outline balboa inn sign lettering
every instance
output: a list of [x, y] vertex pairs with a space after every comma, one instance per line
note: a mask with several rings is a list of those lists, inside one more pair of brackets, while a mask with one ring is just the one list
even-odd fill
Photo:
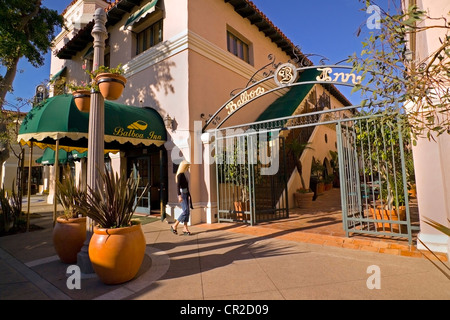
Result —
[[249, 92], [247, 91], [243, 92], [236, 103], [233, 101], [229, 102], [226, 106], [227, 111], [228, 109], [228, 114], [231, 114], [237, 110], [245, 104], [257, 97], [258, 97], [264, 94], [265, 90], [263, 87], [259, 87]]
[[[341, 83], [347, 83], [350, 79], [353, 85], [361, 83], [361, 76], [357, 76], [352, 73], [333, 73], [333, 69], [331, 67], [317, 68], [317, 70], [322, 73], [316, 77], [316, 81], [337, 82], [341, 79]], [[273, 77], [276, 84], [280, 87], [282, 87], [293, 84], [298, 78], [298, 69], [290, 63], [285, 63], [278, 67]], [[233, 100], [229, 102], [225, 107], [228, 111], [229, 115], [233, 113], [249, 102], [265, 94], [266, 90], [262, 87], [258, 87], [253, 90], [247, 90], [241, 93], [237, 101]]]
[[[353, 86], [356, 85], [361, 84], [362, 77], [358, 76], [351, 72], [334, 72], [333, 68], [350, 70], [353, 67], [347, 66], [330, 65], [313, 66], [298, 68], [294, 65], [290, 63], [286, 63], [279, 65], [273, 75], [269, 76], [262, 80], [258, 81], [258, 84], [268, 81], [273, 80], [279, 89], [297, 85], [299, 74], [307, 69], [315, 69], [319, 72], [314, 81], [308, 81], [308, 83], [319, 83], [328, 82], [337, 84]], [[226, 109], [229, 117], [238, 110], [246, 105], [253, 100], [277, 89], [276, 88], [268, 90], [261, 86], [256, 87], [252, 86], [245, 89], [238, 95], [231, 99], [216, 112], [206, 123], [203, 129], [204, 131], [210, 123], [215, 123], [218, 118], [217, 116], [221, 110]], [[134, 134], [134, 132], [126, 132], [120, 131], [119, 134]]]
[[157, 135], [154, 131], [150, 131], [146, 136], [145, 131], [147, 129], [148, 125], [147, 123], [141, 120], [139, 120], [129, 125], [126, 129], [122, 127], [116, 127], [114, 130], [113, 135], [117, 136], [133, 138], [141, 139], [160, 140], [162, 139], [161, 135]]

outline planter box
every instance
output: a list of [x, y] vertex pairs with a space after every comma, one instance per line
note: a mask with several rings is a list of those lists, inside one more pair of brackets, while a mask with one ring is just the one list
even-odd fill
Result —
[[[369, 209], [370, 213], [375, 220], [385, 220], [402, 221], [406, 221], [406, 207], [401, 207], [398, 209], [395, 208], [390, 210], [382, 208], [382, 207], [378, 205], [376, 209], [372, 207]], [[385, 222], [375, 222], [376, 230], [379, 231], [399, 233], [407, 233], [407, 226], [393, 223]], [[390, 230], [392, 226], [392, 231]]]

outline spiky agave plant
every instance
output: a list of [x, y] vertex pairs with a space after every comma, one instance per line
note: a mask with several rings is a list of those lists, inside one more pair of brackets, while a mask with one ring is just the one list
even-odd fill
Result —
[[[418, 241], [440, 262], [443, 267], [441, 267], [426, 256], [425, 257], [431, 262], [450, 280], [450, 269], [448, 265], [447, 265], [441, 260], [437, 256], [425, 243], [418, 238]], [[437, 230], [445, 234], [450, 237], [450, 228], [441, 224], [441, 223], [435, 221], [427, 217], [425, 217], [423, 221]], [[450, 219], [447, 220], [450, 222]]]
[[57, 181], [58, 188], [57, 189], [56, 196], [59, 202], [62, 206], [64, 210], [63, 217], [67, 219], [80, 217], [78, 215], [86, 216], [79, 209], [78, 211], [76, 204], [86, 197], [86, 191], [82, 190], [82, 188], [76, 186], [75, 181], [70, 171], [71, 170], [65, 170], [62, 182]]
[[131, 176], [127, 177], [124, 173], [120, 175], [116, 172], [109, 171], [105, 168], [104, 172], [100, 174], [102, 184], [102, 188], [95, 190], [89, 186], [87, 195], [85, 199], [76, 204], [77, 209], [97, 223], [100, 228], [117, 228], [130, 226], [132, 216], [141, 198], [148, 191], [148, 185], [144, 187], [143, 191], [139, 195], [139, 178], [136, 179]]

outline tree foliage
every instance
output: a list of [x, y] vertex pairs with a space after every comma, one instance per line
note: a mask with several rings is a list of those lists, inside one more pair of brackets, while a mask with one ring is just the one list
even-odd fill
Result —
[[[353, 91], [360, 91], [369, 98], [363, 103], [367, 106], [374, 106], [382, 100], [387, 111], [398, 110], [403, 113], [408, 114], [414, 140], [418, 137], [427, 137], [431, 139], [444, 133], [450, 133], [450, 24], [447, 20], [448, 12], [442, 12], [442, 17], [431, 17], [427, 12], [420, 9], [416, 6], [400, 9], [395, 12], [380, 9], [380, 27], [372, 30], [366, 40], [362, 42], [363, 48], [360, 55], [354, 54], [349, 60], [353, 65], [353, 71], [361, 73], [364, 85], [357, 85]], [[438, 32], [438, 39], [440, 46], [426, 56], [420, 56], [411, 45], [416, 38], [425, 37], [425, 33], [433, 29]], [[364, 0], [366, 7], [376, 5], [375, 1], [369, 0]]]
[[20, 59], [24, 57], [35, 67], [43, 66], [44, 60], [44, 56], [50, 48], [53, 39], [58, 29], [64, 25], [62, 16], [59, 15], [56, 10], [52, 10], [42, 6], [42, 0], [0, 0], [0, 63], [5, 71], [4, 75], [0, 75], [0, 106], [3, 106], [5, 97], [7, 92], [12, 90], [12, 86], [17, 70], [17, 66]]

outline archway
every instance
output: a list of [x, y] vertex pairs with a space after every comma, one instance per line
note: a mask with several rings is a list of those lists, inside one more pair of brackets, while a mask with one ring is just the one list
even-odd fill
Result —
[[[335, 142], [337, 157], [339, 168], [343, 228], [346, 234], [366, 234], [405, 237], [412, 243], [412, 229], [410, 217], [407, 185], [408, 175], [405, 163], [408, 144], [400, 123], [401, 115], [389, 114], [389, 121], [381, 114], [367, 115], [363, 113], [363, 105], [349, 105], [332, 109], [329, 104], [330, 98], [317, 94], [315, 109], [304, 108], [305, 112], [297, 112], [298, 104], [294, 109], [286, 107], [287, 95], [300, 95], [302, 102], [310, 96], [312, 86], [321, 85], [332, 91], [335, 85], [352, 86], [358, 85], [361, 78], [351, 72], [351, 67], [338, 65], [297, 67], [290, 63], [278, 65], [274, 74], [253, 83], [231, 98], [212, 115], [202, 128], [215, 136], [218, 206], [218, 221], [243, 221], [252, 224], [268, 220], [258, 218], [261, 212], [257, 204], [261, 194], [257, 189], [263, 176], [267, 175], [279, 180], [276, 188], [271, 187], [264, 194], [271, 194], [270, 207], [273, 219], [289, 218], [289, 181], [292, 174], [286, 166], [286, 140], [289, 136], [289, 132], [298, 129], [313, 131], [303, 142], [310, 142], [318, 127], [333, 128], [336, 134]], [[283, 109], [276, 102], [268, 106], [253, 123], [225, 126], [229, 120], [251, 103], [276, 90], [285, 90]], [[329, 157], [320, 156], [319, 164], [326, 167], [326, 175], [333, 173]], [[246, 194], [245, 203], [235, 206], [236, 194]], [[326, 133], [325, 140], [329, 140], [330, 135]]]

